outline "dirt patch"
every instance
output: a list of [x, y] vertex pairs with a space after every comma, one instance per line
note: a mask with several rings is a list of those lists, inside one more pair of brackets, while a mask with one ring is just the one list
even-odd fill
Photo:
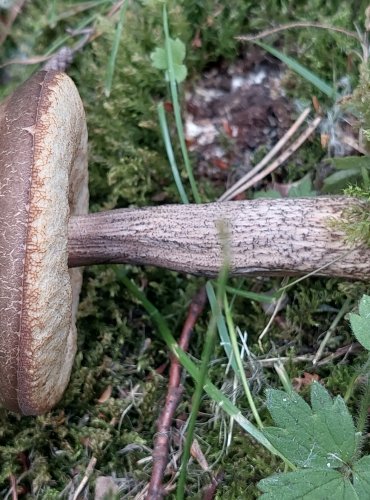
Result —
[[197, 175], [207, 177], [224, 185], [235, 181], [253, 167], [253, 154], [261, 146], [265, 146], [268, 150], [281, 138], [292, 123], [293, 105], [285, 96], [281, 83], [282, 69], [276, 61], [268, 58], [260, 50], [255, 49], [232, 65], [223, 64], [208, 71], [196, 83], [186, 96], [187, 109], [186, 128], [186, 136], [190, 151], [195, 152], [197, 157]]

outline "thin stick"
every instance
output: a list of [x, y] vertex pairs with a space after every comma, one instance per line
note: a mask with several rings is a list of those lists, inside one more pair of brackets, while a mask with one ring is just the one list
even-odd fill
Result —
[[277, 300], [273, 313], [270, 318], [266, 326], [258, 338], [258, 344], [260, 348], [261, 351], [263, 352], [262, 340], [267, 333], [271, 326], [276, 316], [280, 309], [280, 307], [285, 297], [285, 293], [282, 293], [278, 300]]
[[89, 479], [94, 469], [97, 462], [97, 459], [93, 456], [90, 460], [85, 472], [85, 474], [83, 478], [73, 495], [73, 500], [77, 500], [79, 495], [80, 495], [86, 486]]
[[17, 485], [17, 483], [16, 478], [14, 474], [10, 474], [9, 479], [11, 484], [11, 488], [12, 500], [18, 500]]
[[[173, 417], [179, 401], [182, 395], [183, 389], [180, 384], [182, 369], [180, 364], [178, 358], [171, 354], [171, 363], [167, 395], [163, 411], [158, 421], [158, 431], [155, 440], [153, 451], [153, 467], [147, 495], [147, 500], [158, 500], [164, 497], [165, 491], [163, 485], [163, 480], [164, 474], [168, 461], [170, 434], [170, 429]], [[206, 300], [206, 295], [205, 290], [203, 286], [193, 298], [189, 308], [188, 314], [182, 330], [178, 345], [185, 351], [187, 350], [192, 332], [197, 321], [204, 308]]]
[[17, 17], [21, 11], [26, 1], [27, 0], [18, 0], [13, 6], [10, 11], [7, 21], [4, 23], [2, 23], [0, 37], [0, 46], [4, 43], [9, 34], [14, 23]]
[[312, 362], [314, 366], [320, 360], [324, 350], [331, 336], [335, 330], [339, 322], [348, 311], [351, 302], [350, 298], [347, 298], [342, 307], [334, 319], [329, 328], [323, 340], [320, 345], [314, 358]]
[[301, 28], [315, 28], [322, 29], [330, 31], [338, 32], [347, 36], [355, 39], [360, 42], [359, 36], [356, 32], [352, 32], [342, 28], [320, 23], [312, 22], [306, 22], [297, 22], [289, 23], [267, 30], [262, 31], [256, 35], [245, 35], [234, 37], [238, 40], [243, 41], [252, 41], [261, 39], [273, 34], [290, 29]]
[[247, 181], [259, 172], [282, 148], [295, 133], [305, 120], [310, 112], [310, 108], [306, 108], [301, 114], [295, 122], [278, 142], [266, 155], [251, 171], [247, 173], [225, 192], [217, 201], [228, 201], [232, 199], [235, 195], [235, 191], [240, 187]]
[[321, 121], [321, 117], [316, 117], [313, 121], [307, 128], [286, 150], [267, 167], [261, 172], [248, 181], [244, 183], [238, 189], [234, 189], [231, 197], [233, 198], [258, 182], [264, 178], [275, 170], [289, 158], [294, 152], [298, 150], [301, 146], [309, 137], [312, 133], [317, 127]]

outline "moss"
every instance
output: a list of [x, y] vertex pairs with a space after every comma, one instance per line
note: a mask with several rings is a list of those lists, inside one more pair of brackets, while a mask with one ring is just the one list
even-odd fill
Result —
[[[129, 479], [136, 487], [149, 481], [150, 467], [147, 462], [158, 416], [165, 396], [166, 376], [158, 373], [168, 362], [167, 351], [158, 339], [151, 321], [120, 282], [116, 268], [105, 266], [86, 269], [78, 325], [79, 347], [70, 384], [59, 406], [44, 417], [22, 418], [0, 409], [0, 496], [6, 496], [10, 473], [21, 479], [25, 498], [54, 498], [79, 483], [92, 455], [98, 459], [95, 475], [106, 474]], [[61, 41], [67, 27], [75, 27], [89, 16], [94, 15], [98, 37], [75, 58], [71, 72], [80, 90], [86, 109], [90, 139], [90, 186], [92, 210], [179, 201], [173, 185], [157, 123], [156, 102], [167, 95], [166, 84], [158, 71], [152, 68], [149, 56], [156, 44], [162, 44], [161, 9], [158, 2], [131, 2], [117, 58], [111, 95], [108, 100], [102, 91], [116, 22], [106, 18], [107, 7], [99, 7], [50, 24], [51, 8], [55, 3], [60, 14], [75, 6], [75, 2], [36, 2], [27, 2], [24, 15], [19, 16], [6, 43], [1, 48], [3, 60], [45, 53], [57, 41]], [[302, 19], [327, 21], [350, 28], [357, 6], [338, 1], [329, 3], [317, 0], [302, 2], [267, 0], [262, 6], [247, 0], [236, 0], [231, 7], [220, 1], [183, 0], [169, 4], [171, 32], [187, 42], [188, 51], [186, 63], [193, 79], [206, 67], [217, 64], [220, 59], [232, 60], [249, 47], [237, 43], [234, 35], [265, 29], [272, 18], [277, 23]], [[197, 431], [209, 462], [225, 475], [215, 498], [257, 498], [257, 481], [279, 469], [281, 464], [238, 429], [234, 430], [233, 442], [227, 453], [222, 450], [223, 419], [214, 420], [212, 403], [205, 398], [202, 405], [204, 420], [199, 422]], [[284, 314], [285, 326], [274, 323], [269, 333], [278, 351], [292, 356], [317, 342], [317, 338], [330, 324], [335, 312], [322, 306], [339, 307], [344, 295], [352, 292], [354, 301], [361, 290], [333, 280], [307, 280], [288, 292], [289, 304]], [[149, 267], [144, 270], [130, 267], [126, 270], [142, 287], [167, 320], [175, 336], [179, 334], [191, 297], [204, 281]], [[283, 33], [281, 45], [294, 49], [298, 59], [329, 81], [347, 71], [344, 55], [352, 46], [350, 41], [321, 31], [301, 30]], [[251, 351], [259, 354], [257, 339], [268, 319], [259, 303], [237, 299], [233, 303], [234, 322], [248, 332]], [[283, 172], [289, 181], [302, 177], [323, 154], [319, 146], [309, 144]], [[321, 371], [333, 393], [342, 392], [353, 374], [350, 367], [329, 368]], [[14, 65], [2, 70], [2, 80], [11, 82], [0, 91], [3, 96], [35, 68]], [[193, 462], [189, 468], [188, 494], [195, 497], [210, 478]], [[206, 312], [197, 323], [190, 351], [198, 359], [208, 319]], [[280, 287], [280, 280], [243, 280], [243, 286], [265, 292]], [[312, 89], [295, 77], [290, 79], [295, 97], [311, 98]], [[185, 378], [186, 392], [178, 414], [190, 412], [193, 382]], [[225, 383], [225, 363], [212, 365], [210, 374], [217, 385]], [[214, 187], [199, 179], [203, 199], [212, 200]], [[279, 384], [272, 371], [265, 370], [262, 382], [274, 386]], [[303, 367], [292, 363], [287, 367], [291, 377], [299, 375]], [[112, 396], [102, 403], [97, 400], [110, 387]], [[254, 388], [258, 403], [264, 396], [257, 382]], [[349, 341], [349, 330], [341, 324], [341, 337]], [[247, 415], [244, 397], [240, 396], [236, 402]], [[93, 496], [93, 479], [88, 494]], [[221, 347], [216, 354], [225, 357]], [[264, 348], [270, 349], [267, 339]]]

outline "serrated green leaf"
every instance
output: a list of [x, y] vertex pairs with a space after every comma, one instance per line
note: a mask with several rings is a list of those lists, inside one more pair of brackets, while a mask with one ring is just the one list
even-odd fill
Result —
[[176, 64], [181, 65], [183, 62], [185, 58], [186, 52], [186, 48], [184, 43], [178, 38], [174, 39], [176, 40], [170, 39], [171, 45], [172, 55], [174, 64]]
[[340, 472], [332, 470], [326, 471], [312, 469], [314, 470], [298, 470], [290, 473], [274, 475], [262, 480], [257, 485], [264, 494], [260, 498], [264, 500], [321, 500], [325, 499], [348, 500], [359, 500], [359, 497], [349, 479], [345, 478]]
[[293, 392], [289, 394], [283, 391], [271, 390], [267, 391], [267, 406], [274, 420], [278, 427], [264, 429], [264, 434], [274, 446], [279, 451], [298, 467], [330, 469], [340, 468], [343, 464], [352, 460], [357, 448], [356, 430], [351, 416], [342, 398], [338, 397], [333, 400], [324, 387], [317, 383], [313, 383], [311, 387], [311, 400], [312, 408], [297, 394]]
[[325, 191], [331, 191], [336, 189], [337, 190], [348, 185], [352, 181], [357, 178], [361, 176], [361, 169], [356, 167], [357, 168], [349, 168], [344, 170], [340, 170], [328, 176], [324, 181], [323, 187]]
[[320, 412], [321, 410], [325, 411], [326, 410], [330, 410], [331, 406], [332, 406], [333, 402], [332, 398], [326, 389], [319, 383], [316, 383], [311, 385], [311, 407], [314, 412]]
[[299, 183], [295, 186], [292, 187], [289, 191], [288, 196], [289, 198], [300, 197], [309, 197], [316, 196], [316, 192], [313, 188], [312, 182], [310, 176], [308, 175], [304, 177], [303, 177]]
[[253, 197], [254, 199], [258, 199], [262, 198], [265, 199], [278, 199], [282, 197], [280, 193], [276, 190], [271, 189], [271, 190], [262, 191], [258, 191], [254, 193]]
[[263, 428], [263, 433], [270, 442], [276, 449], [281, 451], [284, 450], [284, 456], [294, 464], [300, 467], [305, 468], [321, 467], [325, 468], [327, 463], [326, 456], [318, 446], [312, 433], [307, 433], [302, 430], [294, 429], [283, 429], [275, 427]]
[[317, 441], [324, 443], [327, 449], [337, 450], [338, 455], [337, 460], [344, 462], [350, 461], [353, 457], [357, 448], [356, 429], [351, 415], [343, 399], [339, 395], [333, 400], [324, 387], [321, 384], [314, 382], [311, 387], [311, 404], [313, 412], [313, 423], [315, 428]]
[[361, 299], [359, 305], [359, 311], [360, 315], [352, 313], [349, 316], [349, 318], [352, 330], [357, 340], [370, 352], [370, 296], [364, 295]]
[[187, 69], [185, 65], [182, 65], [174, 64], [174, 72], [177, 83], [180, 83], [186, 79], [187, 75]]
[[312, 412], [310, 407], [301, 396], [294, 392], [288, 393], [282, 390], [268, 389], [266, 392], [266, 405], [276, 425], [283, 428], [291, 426], [296, 427], [300, 421], [303, 422], [309, 417], [310, 417]]
[[335, 157], [328, 160], [333, 164], [336, 169], [352, 169], [350, 168], [358, 169], [359, 171], [363, 168], [370, 168], [370, 156], [364, 156], [362, 157], [358, 156], [349, 156], [345, 157]]
[[359, 311], [361, 316], [370, 321], [370, 296], [367, 295], [363, 295], [359, 303]]
[[370, 498], [370, 456], [368, 455], [363, 457], [359, 460], [353, 465], [353, 482], [354, 488], [360, 500], [365, 500]]
[[[183, 63], [186, 53], [186, 49], [184, 43], [179, 39], [175, 39], [170, 38], [170, 48], [172, 56], [173, 65], [175, 81], [176, 80], [178, 84], [185, 80], [187, 73], [187, 68]], [[168, 62], [168, 55], [165, 48], [158, 47], [151, 53], [150, 57], [152, 61], [153, 66], [158, 69], [167, 71], [169, 67]]]
[[157, 47], [150, 55], [150, 57], [152, 61], [152, 65], [156, 68], [162, 70], [166, 70], [168, 66], [167, 63], [167, 58], [165, 49]]

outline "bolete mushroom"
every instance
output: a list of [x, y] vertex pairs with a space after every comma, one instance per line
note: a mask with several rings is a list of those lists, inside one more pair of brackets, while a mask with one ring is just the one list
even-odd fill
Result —
[[0, 105], [0, 403], [8, 409], [28, 415], [45, 413], [59, 401], [68, 383], [76, 349], [76, 333], [75, 322], [81, 279], [80, 266], [103, 263], [150, 264], [197, 275], [216, 276], [223, 259], [218, 224], [221, 219], [227, 225], [231, 275], [293, 275], [309, 273], [325, 265], [320, 274], [363, 279], [370, 276], [370, 250], [360, 247], [349, 253], [342, 233], [328, 225], [328, 219], [338, 218], [350, 203], [361, 203], [343, 197], [245, 201], [186, 206], [175, 205], [136, 209], [125, 209], [88, 215], [87, 162], [87, 134], [83, 107], [76, 87], [65, 73], [46, 71], [34, 75]]

